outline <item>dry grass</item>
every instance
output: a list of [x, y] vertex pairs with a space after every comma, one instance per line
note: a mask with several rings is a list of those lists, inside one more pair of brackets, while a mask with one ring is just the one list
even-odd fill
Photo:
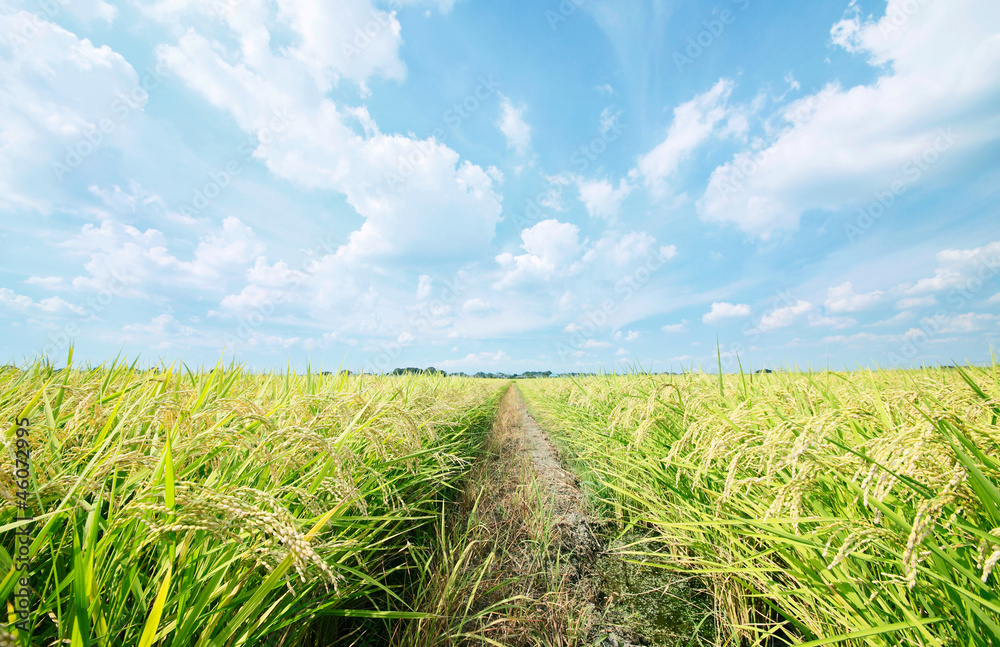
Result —
[[[451, 547], [448, 554], [437, 560], [436, 586], [425, 587], [427, 612], [432, 610], [439, 616], [408, 625], [409, 632], [400, 635], [398, 644], [445, 644], [460, 643], [523, 646], [576, 644], [587, 618], [571, 581], [570, 564], [561, 562], [563, 555], [553, 543], [555, 521], [547, 485], [537, 479], [524, 440], [516, 391], [511, 387], [503, 397], [482, 454], [472, 468], [451, 529], [442, 545]], [[418, 633], [424, 640], [414, 639]]]

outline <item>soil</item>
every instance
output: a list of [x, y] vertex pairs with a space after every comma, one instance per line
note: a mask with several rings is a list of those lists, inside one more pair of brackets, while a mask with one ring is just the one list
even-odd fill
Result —
[[559, 551], [562, 557], [569, 556], [571, 568], [568, 580], [575, 582], [588, 572], [605, 549], [587, 515], [584, 496], [580, 489], [577, 477], [563, 468], [559, 454], [535, 419], [529, 414], [520, 393], [515, 388], [515, 402], [524, 451], [528, 454], [535, 479], [548, 501], [553, 519], [553, 547]]
[[569, 604], [588, 619], [582, 634], [584, 644], [606, 647], [636, 647], [650, 645], [708, 645], [715, 628], [706, 619], [711, 613], [711, 601], [696, 582], [667, 574], [663, 569], [624, 560], [615, 553], [615, 549], [639, 538], [635, 533], [611, 542], [610, 547], [602, 538], [602, 528], [588, 512], [586, 500], [577, 477], [565, 469], [558, 450], [552, 443], [547, 434], [529, 412], [519, 391], [512, 386], [509, 405], [513, 410], [512, 433], [529, 462], [539, 489], [547, 503], [552, 520], [549, 567], [556, 571], [555, 576], [563, 582], [570, 597]]
[[[550, 556], [551, 562], [560, 570], [559, 577], [569, 586], [573, 606], [579, 607], [581, 612], [591, 617], [602, 615], [598, 605], [609, 600], [602, 590], [597, 568], [600, 561], [618, 561], [606, 555], [607, 547], [600, 537], [600, 529], [588, 514], [584, 495], [580, 488], [579, 478], [564, 468], [559, 452], [539, 424], [529, 413], [519, 391], [513, 387], [513, 403], [516, 407], [517, 427], [539, 489], [546, 496], [552, 517], [552, 541], [550, 550], [558, 554]], [[587, 643], [611, 647], [635, 647], [649, 643], [629, 628], [604, 625], [598, 620], [585, 629]]]

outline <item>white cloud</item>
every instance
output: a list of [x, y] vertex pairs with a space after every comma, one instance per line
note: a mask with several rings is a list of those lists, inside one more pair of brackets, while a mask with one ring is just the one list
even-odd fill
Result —
[[55, 24], [27, 11], [0, 12], [0, 32], [11, 39], [9, 46], [0, 47], [0, 145], [0, 209], [49, 212], [62, 189], [57, 180], [85, 163], [94, 148], [87, 135], [104, 148], [118, 141], [124, 122], [120, 112], [114, 112], [113, 106], [121, 108], [126, 116], [143, 109], [146, 99], [144, 95], [124, 102], [115, 101], [114, 97], [128, 97], [139, 84], [139, 77], [128, 62], [106, 45], [98, 47]]
[[683, 321], [677, 324], [672, 324], [666, 325], [662, 327], [663, 332], [670, 334], [678, 334], [688, 332], [688, 322], [685, 320], [681, 320]]
[[1000, 315], [968, 313], [966, 314], [944, 317], [926, 318], [921, 321], [926, 324], [939, 326], [939, 333], [969, 333], [982, 331], [997, 327], [1000, 322]]
[[72, 313], [78, 315], [82, 315], [86, 313], [85, 309], [70, 303], [59, 297], [51, 297], [35, 301], [27, 296], [17, 294], [8, 288], [0, 288], [0, 308], [22, 312], [38, 312], [50, 314], [57, 314]]
[[[259, 138], [255, 154], [274, 174], [306, 188], [337, 190], [365, 220], [338, 252], [341, 261], [348, 263], [377, 258], [401, 262], [474, 260], [488, 250], [501, 212], [499, 195], [494, 190], [494, 178], [479, 166], [461, 160], [455, 151], [433, 138], [421, 139], [381, 132], [364, 107], [343, 109], [326, 96], [329, 86], [342, 76], [360, 80], [374, 74], [395, 78], [403, 72], [394, 64], [399, 38], [395, 17], [376, 10], [365, 0], [347, 0], [334, 6], [319, 2], [299, 3], [283, 0], [280, 16], [299, 38], [294, 49], [274, 49], [267, 40], [281, 21], [262, 6], [241, 4], [225, 15], [231, 33], [240, 39], [240, 51], [232, 51], [189, 28], [175, 45], [159, 46], [158, 58], [194, 91], [218, 108], [229, 113], [242, 130]], [[375, 41], [350, 61], [341, 60], [340, 39], [332, 36], [344, 32], [353, 40], [356, 28], [386, 15], [388, 21]]]
[[[782, 116], [786, 125], [763, 149], [747, 150], [716, 170], [698, 207], [702, 220], [733, 224], [751, 235], [766, 239], [779, 230], [796, 230], [802, 213], [811, 209], [834, 209], [871, 202], [876, 191], [888, 192], [894, 181], [906, 186], [933, 176], [940, 167], [912, 164], [911, 158], [936, 148], [935, 158], [959, 159], [1000, 139], [997, 116], [1000, 103], [1000, 40], [995, 36], [1000, 23], [1000, 5], [992, 0], [963, 0], [922, 4], [908, 15], [912, 0], [889, 0], [886, 16], [876, 23], [861, 23], [858, 16], [837, 24], [831, 33], [834, 43], [867, 56], [870, 64], [884, 67], [878, 79], [869, 85], [843, 89], [835, 85], [790, 105]], [[895, 25], [899, 15], [907, 16], [904, 26]], [[954, 127], [954, 135], [943, 133], [942, 128]]]
[[441, 13], [449, 13], [457, 0], [393, 0], [402, 5], [429, 4], [436, 5]]
[[430, 276], [426, 275], [421, 275], [418, 281], [418, 285], [416, 295], [418, 299], [426, 299], [432, 294], [432, 284], [433, 282]]
[[609, 106], [601, 111], [599, 123], [599, 131], [602, 136], [604, 136], [613, 129], [615, 128], [622, 113], [621, 111], [613, 111]]
[[760, 331], [764, 332], [790, 326], [803, 317], [815, 310], [815, 306], [805, 300], [800, 300], [795, 304], [781, 308], [774, 309], [762, 317], [758, 327]]
[[823, 316], [817, 313], [814, 313], [809, 316], [808, 320], [810, 327], [827, 327], [837, 329], [842, 329], [852, 327], [859, 323], [855, 319], [847, 317], [835, 317]]
[[913, 320], [915, 315], [911, 312], [901, 312], [896, 315], [888, 319], [880, 321], [870, 325], [872, 327], [888, 327], [902, 325], [906, 324]]
[[936, 305], [938, 302], [936, 297], [932, 295], [922, 297], [915, 297], [900, 299], [896, 304], [897, 309], [902, 310], [907, 310]]
[[890, 343], [902, 341], [905, 338], [901, 335], [879, 335], [863, 332], [848, 336], [841, 335], [835, 336], [831, 336], [823, 338], [822, 343], [841, 344], [859, 346], [866, 346], [873, 343]]
[[1000, 267], [1000, 240], [977, 248], [964, 250], [948, 249], [940, 252], [935, 256], [938, 264], [933, 277], [919, 280], [915, 284], [905, 287], [905, 293], [915, 295], [965, 288], [984, 270]]
[[493, 306], [489, 302], [479, 298], [473, 298], [465, 301], [462, 306], [462, 311], [466, 313], [475, 314], [481, 314], [490, 312], [494, 310]]
[[435, 366], [442, 369], [469, 368], [477, 370], [493, 368], [497, 368], [511, 361], [511, 357], [501, 350], [494, 352], [490, 352], [486, 351], [478, 353], [470, 353], [464, 357], [459, 359], [452, 359], [435, 362]]
[[160, 231], [149, 228], [143, 233], [134, 227], [109, 220], [102, 221], [99, 228], [87, 223], [78, 235], [66, 242], [64, 246], [77, 254], [90, 257], [84, 266], [88, 274], [74, 278], [71, 285], [78, 290], [93, 291], [115, 287], [119, 293], [134, 296], [140, 296], [139, 285], [146, 283], [177, 286], [193, 287], [204, 290], [224, 289], [226, 281], [245, 269], [265, 248], [250, 228], [234, 217], [228, 217], [223, 222], [222, 227], [202, 237], [191, 261], [182, 261], [168, 251], [166, 239]]
[[640, 337], [640, 333], [636, 331], [628, 331], [626, 335], [626, 341], [633, 341], [639, 338]]
[[719, 323], [725, 319], [746, 317], [751, 314], [750, 306], [746, 304], [734, 304], [723, 302], [721, 303], [713, 303], [710, 312], [705, 314], [702, 318], [702, 321], [707, 324], [712, 325]]
[[247, 345], [254, 347], [264, 346], [267, 347], [279, 347], [287, 349], [298, 344], [300, 340], [298, 337], [294, 337], [288, 338], [276, 335], [271, 335], [255, 332], [249, 338], [246, 342]]
[[91, 22], [95, 20], [102, 20], [109, 26], [114, 22], [118, 12], [117, 8], [109, 4], [103, 0], [75, 0], [68, 3], [66, 8], [78, 18], [85, 22]]
[[29, 278], [24, 282], [30, 285], [35, 285], [51, 291], [67, 290], [70, 286], [63, 277], [59, 276], [38, 277], [34, 276]]
[[858, 312], [872, 308], [882, 303], [885, 297], [885, 293], [877, 290], [869, 293], [856, 293], [853, 288], [853, 284], [849, 281], [837, 286], [829, 288], [825, 304], [827, 310], [834, 313], [853, 312]]
[[1000, 293], [997, 293], [988, 300], [987, 303], [992, 305], [996, 305], [1000, 304]]
[[618, 234], [614, 232], [608, 232], [592, 245], [583, 258], [587, 262], [602, 261], [619, 268], [624, 267], [652, 254], [658, 254], [663, 260], [670, 260], [676, 256], [676, 246], [663, 246], [656, 248], [657, 242], [655, 238], [646, 232], [631, 232], [624, 234]]
[[592, 349], [602, 349], [611, 347], [611, 343], [604, 341], [599, 341], [592, 339], [588, 339], [580, 346], [581, 348]]
[[569, 223], [562, 223], [554, 219], [548, 219], [522, 231], [522, 247], [526, 253], [516, 256], [510, 253], [504, 253], [495, 257], [504, 272], [503, 277], [493, 285], [497, 289], [506, 289], [531, 280], [548, 280], [556, 276], [563, 276], [575, 272], [580, 266], [574, 262], [580, 256], [579, 228]]
[[170, 313], [165, 313], [153, 318], [149, 324], [133, 324], [124, 326], [123, 331], [127, 333], [136, 333], [161, 337], [169, 337], [180, 336], [189, 337], [196, 334], [195, 329], [191, 327], [182, 325]]
[[527, 106], [514, 106], [507, 97], [502, 97], [501, 110], [501, 116], [498, 122], [497, 126], [507, 139], [508, 148], [514, 148], [518, 154], [523, 155], [527, 152], [531, 139], [531, 128], [524, 120], [524, 114]]
[[591, 217], [610, 219], [616, 218], [620, 213], [621, 205], [631, 192], [633, 188], [624, 178], [620, 180], [618, 188], [614, 187], [612, 183], [605, 179], [595, 180], [586, 180], [578, 177], [577, 182], [580, 198]]
[[731, 118], [735, 113], [727, 104], [734, 86], [733, 81], [722, 79], [712, 89], [677, 107], [674, 111], [674, 119], [665, 139], [653, 149], [639, 158], [637, 170], [644, 180], [646, 185], [656, 193], [662, 193], [665, 189], [665, 182], [675, 174], [680, 164], [689, 157], [691, 153], [714, 134], [718, 134], [717, 127], [726, 120]]

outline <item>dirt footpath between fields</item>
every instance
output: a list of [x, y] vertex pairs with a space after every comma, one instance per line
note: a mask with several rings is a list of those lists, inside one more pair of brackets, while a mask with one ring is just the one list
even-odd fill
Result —
[[[531, 637], [539, 644], [569, 644], [574, 637], [577, 644], [598, 645], [605, 647], [632, 647], [646, 642], [627, 628], [604, 626], [602, 619], [606, 600], [598, 580], [596, 570], [605, 553], [606, 547], [592, 518], [588, 513], [586, 500], [577, 477], [565, 469], [558, 450], [538, 423], [529, 413], [519, 390], [513, 384], [504, 396], [498, 414], [499, 425], [493, 430], [503, 438], [507, 460], [522, 465], [521, 478], [508, 481], [508, 487], [527, 492], [529, 504], [537, 507], [533, 515], [536, 520], [521, 538], [522, 546], [513, 552], [532, 553], [525, 545], [542, 547], [542, 558], [524, 560], [523, 566], [543, 567], [544, 571], [536, 580], [548, 581], [547, 590], [534, 589], [532, 593], [540, 604], [540, 611], [549, 615], [548, 619], [536, 626], [542, 632]], [[522, 575], [530, 577], [530, 572], [524, 571]]]

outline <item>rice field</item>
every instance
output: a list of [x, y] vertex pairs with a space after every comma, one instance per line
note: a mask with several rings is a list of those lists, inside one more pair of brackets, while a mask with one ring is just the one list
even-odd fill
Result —
[[894, 645], [986, 646], [1000, 644], [1000, 604], [995, 567], [1000, 558], [1000, 366], [983, 368], [734, 375], [616, 376], [525, 382], [519, 385], [535, 414], [574, 458], [589, 493], [622, 531], [641, 531], [644, 538], [627, 551], [634, 560], [700, 576], [712, 589], [721, 644]]
[[[117, 360], [101, 367], [58, 369], [45, 362], [0, 373], [0, 409], [6, 422], [29, 417], [33, 457], [30, 481], [32, 610], [30, 637], [13, 626], [17, 516], [14, 424], [6, 428], [0, 464], [0, 588], [10, 622], [0, 633], [0, 644], [129, 646], [507, 644], [495, 636], [518, 636], [518, 644], [590, 644], [581, 632], [533, 636], [525, 597], [509, 598], [485, 574], [521, 548], [490, 538], [503, 523], [484, 524], [457, 509], [488, 509], [499, 520], [518, 499], [508, 492], [491, 503], [486, 499], [528, 467], [493, 472], [480, 460], [509, 381], [425, 375], [384, 376], [282, 372], [254, 373], [234, 364], [196, 371], [179, 364], [148, 371]], [[694, 577], [710, 592], [710, 623], [677, 645], [751, 645], [994, 646], [1000, 644], [1000, 602], [994, 569], [1000, 557], [1000, 365], [981, 368], [731, 375], [613, 375], [516, 381], [530, 409], [580, 480], [594, 514], [618, 555], [669, 578]], [[498, 631], [519, 606], [521, 631]], [[545, 600], [565, 599], [547, 589]]]
[[[456, 484], [470, 467], [498, 402], [502, 383], [426, 376], [402, 378], [281, 373], [253, 374], [233, 365], [200, 372], [174, 366], [150, 372], [117, 362], [91, 370], [56, 370], [44, 363], [0, 375], [3, 420], [29, 417], [33, 452], [30, 504], [34, 514], [31, 549], [33, 645], [311, 645], [363, 634], [370, 643], [387, 642], [394, 623], [423, 615], [409, 605], [422, 581], [409, 549], [431, 543], [444, 503], [455, 496]], [[0, 532], [0, 597], [10, 606], [17, 575], [12, 566], [16, 525], [13, 426], [0, 459]], [[0, 642], [26, 639], [9, 626]]]

